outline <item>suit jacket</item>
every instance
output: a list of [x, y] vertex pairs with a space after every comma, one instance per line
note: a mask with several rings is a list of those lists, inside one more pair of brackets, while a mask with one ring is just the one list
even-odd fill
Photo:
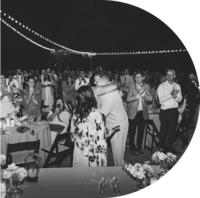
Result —
[[[139, 103], [139, 98], [137, 98], [137, 94], [139, 94], [139, 91], [137, 86], [134, 82], [134, 84], [130, 85], [128, 92], [127, 102], [128, 102], [127, 110], [128, 118], [132, 120], [133, 119], [134, 119], [137, 113], [137, 111]], [[150, 86], [146, 84], [143, 84], [143, 87], [145, 91], [145, 93], [144, 97], [142, 97], [143, 115], [143, 116], [145, 120], [149, 119], [148, 107], [148, 103], [146, 102], [150, 102], [152, 101], [152, 97], [149, 91], [150, 90]]]
[[106, 124], [108, 129], [110, 129], [117, 126], [119, 124], [122, 129], [124, 126], [128, 126], [128, 119], [126, 111], [121, 97], [118, 90], [116, 90], [116, 91], [108, 93], [99, 97], [98, 104], [101, 100], [101, 107], [100, 112], [105, 115], [106, 119]]
[[133, 78], [132, 76], [128, 75], [125, 80], [125, 75], [124, 75], [120, 77], [122, 83], [130, 84], [134, 83]]
[[198, 86], [197, 82], [196, 85], [192, 82], [190, 80], [188, 81], [187, 81], [186, 85], [186, 89], [185, 91], [187, 95], [187, 101], [188, 105], [194, 105], [196, 106], [198, 102], [199, 98], [199, 90], [197, 86]]
[[128, 93], [128, 89], [130, 85], [134, 83], [133, 77], [129, 75], [125, 78], [125, 75], [121, 76], [120, 78], [123, 85], [125, 82], [126, 86], [125, 87], [121, 87], [120, 90], [123, 91], [127, 91]]

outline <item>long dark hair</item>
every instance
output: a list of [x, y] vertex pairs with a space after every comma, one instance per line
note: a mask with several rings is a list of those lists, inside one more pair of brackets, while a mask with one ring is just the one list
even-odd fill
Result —
[[50, 83], [51, 81], [51, 79], [49, 74], [47, 73], [45, 73], [44, 78], [44, 82], [48, 80]]
[[116, 81], [115, 80], [115, 75], [118, 75], [117, 79], [117, 83], [119, 83], [121, 80], [119, 74], [120, 73], [115, 72], [112, 76], [112, 80]]
[[65, 104], [63, 98], [62, 99], [61, 95], [57, 95], [59, 96], [55, 99], [55, 101], [53, 105], [52, 111], [54, 112], [56, 108], [56, 104], [58, 100], [62, 100], [63, 104], [63, 111], [65, 107]]
[[71, 85], [73, 85], [74, 84], [72, 76], [67, 76], [66, 80], [66, 84], [69, 85], [68, 78], [71, 78]]
[[77, 119], [75, 123], [80, 119], [80, 122], [89, 115], [92, 110], [97, 108], [97, 102], [94, 95], [92, 88], [89, 86], [82, 86], [78, 89], [76, 97], [76, 105], [75, 112], [74, 112], [77, 117]]

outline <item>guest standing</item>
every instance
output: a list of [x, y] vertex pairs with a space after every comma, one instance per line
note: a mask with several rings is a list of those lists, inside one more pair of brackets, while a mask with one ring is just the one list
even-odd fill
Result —
[[9, 90], [6, 86], [5, 77], [2, 75], [0, 75], [0, 105], [1, 109], [0, 113], [0, 117], [7, 117], [9, 113], [10, 114], [11, 114], [15, 112], [15, 108], [13, 104], [12, 105], [12, 100], [13, 100], [11, 92], [9, 92]]
[[83, 86], [78, 89], [76, 97], [76, 104], [77, 104], [71, 123], [71, 138], [74, 144], [73, 167], [88, 167], [107, 166], [107, 147], [106, 138], [110, 136], [115, 131], [111, 129], [107, 135], [106, 131], [105, 120], [102, 114], [97, 111], [97, 103], [95, 98], [93, 92], [92, 88], [88, 86]]
[[[75, 90], [77, 90], [82, 86], [90, 84], [89, 83], [89, 78], [86, 78], [85, 76], [85, 72], [84, 71], [80, 71], [79, 76], [76, 80], [75, 83]], [[78, 74], [78, 71], [77, 72]]]
[[118, 73], [115, 73], [113, 76], [113, 77], [111, 81], [116, 83], [118, 89], [120, 89], [121, 85], [121, 81], [120, 77]]
[[48, 112], [52, 109], [54, 102], [53, 87], [53, 83], [51, 79], [49, 74], [47, 72], [44, 76], [44, 80], [41, 82], [42, 90], [42, 98], [45, 108], [43, 106], [43, 110], [44, 112]]
[[[144, 83], [143, 82], [144, 78], [144, 74], [141, 72], [136, 72], [135, 77], [135, 79], [136, 83], [130, 85], [129, 87], [127, 101], [128, 102], [127, 109], [128, 116], [129, 120], [129, 147], [131, 154], [133, 157], [137, 157], [137, 153], [140, 155], [144, 155], [142, 148], [143, 137], [145, 128], [145, 120], [149, 119], [148, 107], [148, 103], [146, 102], [150, 102], [152, 101], [152, 97], [149, 91], [150, 90], [150, 86]], [[136, 144], [135, 146], [135, 141], [136, 127], [138, 132], [137, 135], [137, 139]]]
[[66, 84], [63, 84], [63, 96], [64, 102], [68, 102], [70, 101], [74, 102], [75, 96], [75, 85], [71, 76], [68, 76], [67, 79]]
[[200, 96], [198, 87], [198, 83], [196, 79], [195, 81], [195, 77], [194, 73], [191, 72], [189, 75], [189, 79], [186, 84], [186, 91], [185, 89], [187, 96], [187, 102], [189, 110], [189, 121], [191, 126], [193, 125], [194, 117], [196, 113], [196, 110], [199, 103]]
[[174, 154], [179, 154], [181, 153], [177, 151], [173, 148], [173, 144], [176, 131], [176, 126], [177, 128], [179, 114], [178, 109], [178, 103], [181, 102], [182, 98], [181, 90], [180, 85], [174, 82], [174, 80], [176, 76], [176, 74], [174, 70], [168, 70], [167, 73], [167, 80], [159, 86], [157, 91], [160, 104], [161, 104], [160, 118], [161, 124], [159, 140], [159, 147], [161, 151], [166, 152], [170, 152]]
[[35, 81], [34, 77], [29, 76], [28, 81], [28, 88], [24, 89], [22, 95], [22, 104], [24, 108], [24, 110], [23, 111], [28, 114], [33, 115], [35, 118], [41, 115], [41, 92], [40, 90], [35, 88]]
[[129, 85], [133, 84], [134, 83], [133, 78], [133, 77], [128, 74], [130, 73], [128, 69], [125, 69], [124, 71], [124, 75], [120, 77], [121, 81], [121, 85], [120, 90], [123, 91], [127, 91], [128, 93], [128, 89]]

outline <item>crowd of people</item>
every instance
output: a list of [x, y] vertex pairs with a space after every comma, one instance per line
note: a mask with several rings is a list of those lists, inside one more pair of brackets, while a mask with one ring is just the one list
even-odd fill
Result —
[[[15, 113], [18, 105], [17, 116], [21, 116], [25, 113], [34, 116], [36, 120], [41, 115], [46, 116], [46, 120], [51, 124], [55, 124], [63, 126], [61, 133], [69, 132], [71, 139], [74, 144], [73, 166], [107, 166], [107, 142], [110, 142], [115, 166], [120, 166], [124, 158], [126, 147], [127, 135], [129, 139], [129, 149], [132, 156], [144, 155], [142, 145], [146, 122], [149, 118], [149, 108], [160, 109], [159, 115], [161, 126], [159, 136], [159, 150], [176, 154], [181, 154], [173, 148], [174, 142], [179, 138], [182, 142], [183, 146], [187, 145], [186, 138], [180, 129], [180, 126], [187, 127], [193, 127], [194, 118], [199, 101], [198, 79], [194, 72], [189, 73], [189, 77], [180, 72], [177, 74], [173, 69], [167, 69], [164, 74], [157, 72], [143, 71], [139, 70], [131, 73], [127, 67], [122, 71], [117, 70], [113, 71], [105, 71], [100, 67], [96, 67], [95, 71], [73, 70], [66, 70], [62, 72], [56, 72], [55, 70], [47, 69], [40, 72], [37, 70], [24, 71], [20, 70], [12, 71], [8, 71], [0, 76], [1, 80], [0, 84], [1, 90], [1, 117], [6, 117], [10, 114]], [[57, 134], [57, 131], [51, 131], [52, 144]], [[138, 131], [137, 139], [135, 142], [136, 131]]]

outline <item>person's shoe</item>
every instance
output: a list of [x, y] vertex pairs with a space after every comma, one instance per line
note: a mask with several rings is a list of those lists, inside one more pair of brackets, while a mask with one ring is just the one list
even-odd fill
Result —
[[131, 151], [130, 153], [132, 157], [137, 157], [137, 152], [135, 151]]
[[145, 155], [144, 154], [143, 151], [138, 149], [138, 150], [135, 151], [141, 156]]
[[180, 152], [175, 150], [174, 148], [171, 148], [166, 151], [175, 155], [177, 155], [182, 154]]

